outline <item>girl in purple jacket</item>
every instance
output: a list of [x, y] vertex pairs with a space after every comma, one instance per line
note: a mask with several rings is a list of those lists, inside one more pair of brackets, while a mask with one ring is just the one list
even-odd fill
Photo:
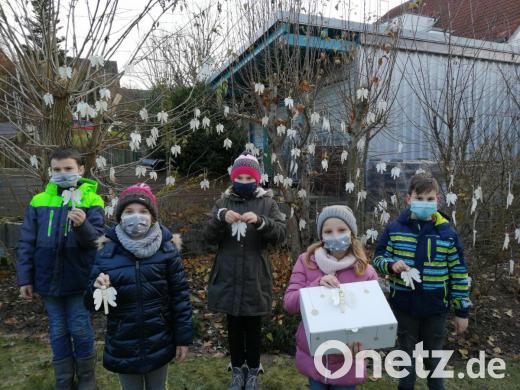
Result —
[[[300, 314], [300, 304], [299, 289], [307, 287], [323, 286], [331, 288], [338, 287], [343, 283], [377, 280], [378, 276], [374, 268], [370, 265], [361, 243], [357, 238], [357, 226], [355, 217], [349, 206], [335, 205], [324, 208], [317, 219], [317, 230], [320, 241], [312, 245], [303, 253], [299, 257], [293, 269], [289, 284], [284, 297], [284, 309], [291, 314]], [[365, 378], [355, 378], [355, 362], [348, 373], [337, 379], [328, 379], [321, 375], [317, 370], [314, 364], [314, 358], [310, 353], [303, 322], [300, 322], [296, 335], [296, 366], [298, 371], [309, 378], [310, 390], [324, 390], [328, 389], [343, 390], [355, 390], [355, 385], [363, 383]], [[343, 355], [336, 354], [324, 356], [324, 365], [332, 372], [337, 371], [343, 364]], [[359, 344], [350, 346], [354, 356], [363, 347]]]

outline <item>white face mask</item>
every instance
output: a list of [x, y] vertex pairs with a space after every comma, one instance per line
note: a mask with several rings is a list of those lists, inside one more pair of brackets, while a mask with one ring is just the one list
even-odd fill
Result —
[[135, 213], [130, 214], [123, 214], [120, 223], [121, 227], [126, 234], [132, 238], [136, 238], [144, 236], [150, 228], [151, 224], [151, 215], [147, 214]]

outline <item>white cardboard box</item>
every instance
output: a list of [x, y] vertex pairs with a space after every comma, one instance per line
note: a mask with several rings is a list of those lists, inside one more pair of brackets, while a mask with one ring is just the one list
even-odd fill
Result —
[[[377, 349], [393, 347], [395, 345], [397, 330], [397, 321], [377, 281], [369, 281], [341, 284], [344, 298], [342, 307], [338, 304], [339, 290], [321, 286], [300, 289], [300, 307], [305, 330], [310, 351], [313, 356], [320, 344], [329, 340], [338, 340], [347, 344], [361, 341], [363, 349]], [[338, 349], [328, 349], [325, 354], [339, 353]]]

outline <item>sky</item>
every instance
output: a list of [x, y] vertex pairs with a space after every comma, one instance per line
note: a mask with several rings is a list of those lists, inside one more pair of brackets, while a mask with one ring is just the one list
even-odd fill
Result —
[[[360, 22], [365, 18], [372, 22], [390, 9], [402, 3], [403, 0], [323, 0], [323, 13], [325, 17], [348, 19]], [[159, 9], [146, 17], [138, 26], [111, 59], [118, 61], [118, 69], [126, 69], [126, 73], [121, 82], [123, 86], [137, 88], [144, 87], [142, 76], [139, 72], [139, 66], [128, 65], [128, 61], [134, 52], [138, 42], [143, 40], [153, 23], [153, 17], [157, 17]], [[159, 19], [159, 28], [169, 32], [177, 32], [182, 34], [182, 30], [191, 20], [194, 10], [209, 9], [210, 12], [216, 12], [216, 0], [193, 0], [188, 2], [188, 8], [178, 6], [173, 12], [169, 11]], [[115, 31], [125, 27], [142, 9], [144, 0], [126, 0], [120, 2]], [[86, 35], [85, 23], [81, 23], [82, 20], [86, 22], [88, 13], [87, 7], [80, 1], [76, 10], [77, 20], [76, 26], [77, 34], [81, 38]], [[226, 6], [236, 10], [238, 0], [222, 0], [224, 17], [223, 24], [232, 23], [234, 17], [230, 12], [226, 13]], [[240, 46], [235, 43], [230, 44], [231, 40], [224, 34], [224, 41], [216, 45], [227, 50], [226, 46]], [[91, 0], [83, 0], [91, 3], [96, 3]], [[335, 6], [341, 3], [337, 10]], [[235, 50], [239, 47], [230, 47]], [[349, 13], [345, 10], [349, 8]]]

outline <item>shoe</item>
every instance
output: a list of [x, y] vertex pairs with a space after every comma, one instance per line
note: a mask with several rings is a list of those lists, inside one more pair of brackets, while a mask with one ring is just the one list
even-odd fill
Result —
[[53, 361], [52, 364], [54, 369], [55, 377], [55, 390], [73, 390], [74, 370], [74, 360], [72, 356], [57, 361]]
[[256, 390], [260, 388], [260, 383], [259, 374], [264, 372], [262, 365], [260, 364], [261, 365], [257, 368], [249, 368], [248, 371], [245, 382], [245, 386], [244, 389], [247, 390]]
[[90, 357], [81, 359], [76, 359], [76, 373], [78, 380], [78, 386], [77, 390], [96, 390], [95, 372], [96, 362], [96, 356], [95, 354]]
[[227, 390], [243, 390], [245, 382], [245, 379], [247, 375], [248, 371], [247, 372], [247, 367], [244, 366], [240, 367], [233, 367], [232, 368], [231, 363], [228, 368], [228, 372], [230, 369], [232, 372], [232, 380]]

